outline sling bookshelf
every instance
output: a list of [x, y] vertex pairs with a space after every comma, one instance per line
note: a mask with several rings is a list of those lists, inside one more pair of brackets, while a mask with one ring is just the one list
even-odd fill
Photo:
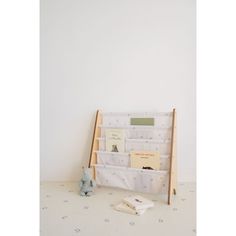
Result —
[[[93, 135], [89, 163], [88, 167], [93, 169], [93, 176], [98, 185], [112, 187], [116, 187], [133, 191], [167, 195], [167, 203], [171, 204], [173, 194], [176, 195], [177, 181], [176, 145], [176, 111], [174, 108], [171, 112], [139, 112], [135, 113], [119, 112], [103, 112], [97, 109]], [[130, 152], [135, 150], [156, 151], [160, 152], [160, 170], [151, 170], [135, 169], [130, 167]], [[105, 147], [106, 139], [105, 134], [107, 129], [120, 129], [125, 130], [125, 152], [121, 153], [111, 152], [107, 152]], [[155, 122], [153, 126], [130, 125], [130, 118], [134, 118], [137, 117], [153, 117]]]

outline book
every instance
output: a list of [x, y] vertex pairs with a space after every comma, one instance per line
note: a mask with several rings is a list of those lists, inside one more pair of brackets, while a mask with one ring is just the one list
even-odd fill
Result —
[[130, 207], [137, 211], [144, 210], [150, 208], [154, 206], [154, 203], [150, 200], [147, 199], [143, 197], [138, 195], [134, 195], [134, 196], [127, 197], [123, 199], [123, 202], [129, 206]]
[[124, 130], [120, 129], [106, 129], [105, 133], [106, 141], [106, 151], [111, 152], [124, 152], [125, 146], [125, 140]]
[[130, 159], [131, 167], [134, 168], [144, 169], [159, 170], [160, 168], [160, 157], [159, 152], [143, 151], [132, 151], [130, 154]]
[[130, 120], [130, 124], [133, 125], [143, 125], [150, 126], [154, 126], [154, 118], [131, 118]]
[[113, 208], [116, 210], [122, 212], [131, 214], [140, 216], [141, 215], [144, 213], [145, 213], [146, 209], [136, 210], [130, 207], [129, 206], [129, 205], [123, 202], [120, 203]]

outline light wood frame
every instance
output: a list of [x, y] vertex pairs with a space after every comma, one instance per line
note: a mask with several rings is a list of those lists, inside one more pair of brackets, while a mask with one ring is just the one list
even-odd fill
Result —
[[171, 142], [171, 147], [170, 158], [169, 177], [168, 196], [168, 202], [169, 206], [171, 203], [173, 193], [175, 196], [177, 192], [176, 187], [177, 189], [177, 163], [176, 156], [177, 152], [176, 147], [176, 109], [173, 109], [172, 118], [172, 123]]
[[92, 146], [91, 144], [90, 158], [88, 166], [89, 168], [93, 168], [93, 178], [96, 179], [95, 171], [95, 167], [92, 165], [95, 165], [97, 163], [97, 159], [96, 152], [97, 151], [99, 150], [99, 146], [98, 139], [100, 137], [101, 133], [101, 128], [98, 126], [102, 124], [102, 118], [101, 111], [99, 110], [97, 110], [96, 115], [94, 129], [93, 133]]
[[[177, 173], [176, 142], [176, 109], [173, 109], [172, 116], [172, 122], [171, 143], [170, 162], [169, 173], [168, 194], [168, 203], [170, 206], [172, 199], [172, 194], [176, 195], [177, 191], [176, 189], [177, 187]], [[101, 134], [101, 128], [98, 126], [102, 124], [102, 114], [100, 110], [97, 110], [96, 115], [92, 142], [88, 167], [93, 169], [93, 176], [96, 180], [95, 169], [94, 165], [98, 162], [97, 161], [96, 151], [100, 150], [99, 149], [99, 145], [98, 140]]]

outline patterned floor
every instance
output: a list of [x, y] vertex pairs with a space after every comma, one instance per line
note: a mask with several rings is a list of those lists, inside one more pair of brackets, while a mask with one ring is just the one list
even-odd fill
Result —
[[41, 190], [40, 217], [40, 236], [69, 236], [78, 235], [89, 236], [93, 235], [100, 236], [124, 236], [128, 235], [143, 236], [143, 235], [154, 236], [160, 235], [167, 236], [187, 236], [196, 235], [196, 197], [195, 184], [191, 183], [183, 183], [179, 184], [177, 196], [174, 197], [171, 207], [165, 203], [167, 196], [158, 196], [146, 194], [138, 194], [155, 201], [155, 207], [147, 210], [143, 215], [139, 216], [131, 215], [113, 210], [113, 206], [121, 201], [121, 199], [133, 193], [128, 191], [117, 189], [101, 187], [96, 189], [96, 195], [89, 197], [82, 197], [78, 195], [78, 188], [76, 183], [51, 183], [45, 182], [40, 185]]

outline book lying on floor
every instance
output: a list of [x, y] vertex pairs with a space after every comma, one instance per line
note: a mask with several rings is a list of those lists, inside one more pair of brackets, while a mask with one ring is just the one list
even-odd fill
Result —
[[120, 203], [113, 208], [118, 211], [135, 215], [141, 215], [149, 208], [153, 207], [154, 205], [155, 204], [151, 201], [141, 196], [137, 195], [133, 196], [132, 196], [124, 198], [121, 203]]
[[143, 215], [141, 214], [145, 213], [146, 209], [138, 210], [136, 210], [128, 206], [126, 203], [122, 202], [120, 203], [113, 208], [116, 210], [122, 212], [131, 214], [136, 215]]
[[154, 206], [154, 203], [152, 201], [145, 198], [141, 196], [137, 195], [133, 196], [127, 197], [123, 199], [123, 202], [127, 204], [128, 206], [137, 211], [142, 210], [147, 210], [145, 209], [150, 208]]

